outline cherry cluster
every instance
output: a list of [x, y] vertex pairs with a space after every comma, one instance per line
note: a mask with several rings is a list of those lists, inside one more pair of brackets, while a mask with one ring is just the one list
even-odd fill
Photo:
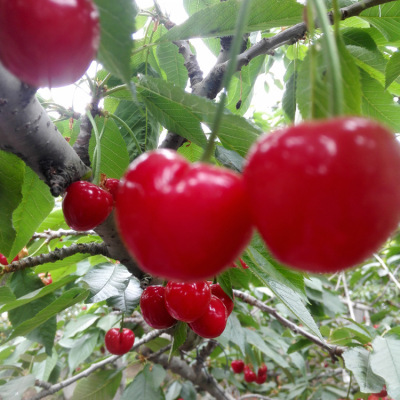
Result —
[[104, 222], [110, 214], [113, 208], [118, 189], [119, 179], [109, 178], [102, 180], [101, 187], [86, 181], [77, 181], [68, 186], [63, 197], [62, 207], [65, 219], [69, 227], [78, 231], [83, 231], [92, 229]]
[[[9, 265], [9, 263], [6, 257], [1, 253], [0, 254], [0, 264], [5, 266]], [[15, 256], [13, 260], [12, 261], [12, 262], [20, 260], [19, 259], [19, 255]]]
[[226, 327], [227, 319], [234, 307], [234, 302], [223, 290], [220, 285], [202, 281], [193, 283], [168, 282], [165, 287], [156, 285], [147, 287], [143, 292], [140, 301], [140, 305], [143, 317], [147, 324], [156, 329], [164, 329], [172, 327], [178, 321], [186, 322], [193, 331], [200, 336], [206, 338], [214, 338], [220, 336]]
[[257, 373], [255, 373], [253, 365], [249, 364], [245, 364], [243, 360], [239, 359], [231, 361], [231, 367], [234, 373], [237, 374], [244, 372], [244, 380], [249, 383], [254, 382], [261, 385], [266, 382], [267, 376], [267, 367], [264, 363], [259, 367]]

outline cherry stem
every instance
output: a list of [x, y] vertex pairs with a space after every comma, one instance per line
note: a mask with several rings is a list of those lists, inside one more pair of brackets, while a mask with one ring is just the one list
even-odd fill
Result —
[[[95, 136], [96, 143], [93, 155], [93, 165], [94, 163], [93, 172], [93, 183], [97, 185], [98, 184], [99, 184], [100, 173], [101, 155], [101, 151], [100, 140], [101, 136], [97, 128], [97, 126], [94, 119], [91, 114], [91, 113], [88, 109], [86, 113], [86, 114], [88, 118], [92, 125]], [[104, 123], [103, 130], [105, 125]]]
[[249, 4], [250, 0], [244, 0], [241, 4], [239, 11], [234, 33], [234, 38], [230, 50], [229, 61], [223, 79], [222, 86], [223, 90], [221, 94], [220, 100], [217, 106], [216, 114], [213, 123], [212, 130], [207, 145], [201, 158], [201, 161], [205, 162], [209, 162], [214, 152], [214, 145], [222, 120], [227, 96], [226, 92], [232, 77], [236, 71], [237, 63], [237, 56], [240, 52], [242, 42], [249, 15]]
[[120, 326], [120, 332], [122, 332], [124, 323], [124, 316], [125, 316], [124, 312], [122, 312], [122, 316]]
[[[333, 35], [327, 13], [327, 9], [323, 1], [317, 0], [309, 0], [314, 8], [316, 15], [318, 19], [318, 23], [324, 34], [322, 38], [325, 47], [323, 52], [327, 66], [329, 83], [331, 87], [330, 106], [330, 112], [332, 116], [337, 116], [342, 114], [343, 106], [343, 84], [342, 80], [340, 58], [334, 34]], [[335, 12], [333, 16], [337, 17], [337, 12]]]

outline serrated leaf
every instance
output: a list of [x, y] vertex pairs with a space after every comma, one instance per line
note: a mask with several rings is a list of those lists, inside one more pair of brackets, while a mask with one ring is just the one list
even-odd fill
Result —
[[9, 258], [16, 233], [12, 223], [12, 215], [22, 199], [22, 187], [25, 171], [25, 165], [23, 161], [13, 154], [5, 152], [0, 150], [0, 226], [0, 252]]
[[71, 400], [108, 400], [113, 399], [117, 391], [122, 378], [122, 372], [113, 370], [105, 370], [97, 371], [91, 374], [86, 378], [79, 380], [75, 389]]
[[400, 40], [400, 4], [396, 1], [389, 4], [385, 4], [373, 7], [366, 10], [361, 13], [360, 17], [368, 22], [378, 29], [385, 37], [389, 41], [395, 41]]
[[[162, 125], [168, 129], [184, 137], [198, 145], [204, 147], [206, 143], [206, 138], [201, 126], [202, 122], [210, 128], [214, 121], [217, 108], [216, 104], [209, 100], [186, 92], [175, 86], [156, 78], [143, 77], [137, 84], [137, 91], [153, 115], [157, 117]], [[243, 118], [227, 112], [223, 115], [218, 136], [224, 146], [229, 149], [237, 151], [241, 156], [246, 154], [250, 146], [262, 132]]]
[[140, 286], [140, 283], [138, 279], [134, 277], [130, 277], [129, 282], [127, 286], [123, 292], [116, 296], [111, 297], [107, 299], [107, 305], [111, 307], [119, 309], [122, 312], [128, 315], [132, 313], [139, 303], [141, 295], [143, 291]]
[[91, 296], [87, 302], [97, 302], [102, 301], [114, 296], [117, 296], [121, 293], [123, 293], [129, 283], [131, 275], [124, 265], [119, 264], [103, 263], [96, 266], [87, 273], [82, 280], [88, 284]]
[[101, 34], [101, 39], [98, 58], [107, 70], [127, 83], [129, 83], [131, 75], [130, 64], [130, 59], [133, 42], [132, 35], [135, 31], [134, 22], [136, 16], [138, 12], [138, 8], [133, 0], [114, 0], [111, 2], [107, 0], [94, 0], [100, 12]]
[[[240, 0], [229, 0], [203, 9], [190, 16], [185, 22], [171, 29], [163, 36], [158, 40], [163, 41], [170, 41], [186, 39], [197, 37], [211, 37], [233, 35], [240, 6]], [[294, 0], [251, 0], [250, 5], [249, 16], [247, 26], [245, 29], [246, 32], [265, 30], [276, 27], [287, 26], [301, 22], [304, 6], [298, 3]]]
[[187, 335], [187, 331], [188, 327], [186, 323], [179, 321], [176, 325], [174, 330], [172, 347], [169, 356], [170, 359], [172, 355], [172, 354], [180, 348], [184, 343], [186, 339]]
[[35, 376], [31, 375], [26, 375], [28, 376], [19, 377], [11, 380], [5, 384], [1, 386], [1, 400], [21, 400], [24, 393], [27, 389], [35, 385]]
[[362, 105], [363, 115], [376, 120], [380, 121], [385, 124], [396, 132], [400, 132], [400, 105], [395, 103], [394, 103], [392, 95], [388, 92], [375, 80], [368, 76], [365, 72], [361, 71], [362, 95]]
[[[116, 124], [113, 120], [109, 119], [104, 120], [104, 118], [96, 118], [96, 124], [100, 133], [104, 129], [100, 142], [101, 154], [100, 173], [106, 174], [109, 177], [119, 179], [125, 172], [129, 164], [129, 157], [126, 145]], [[97, 144], [95, 139], [95, 135], [92, 135], [90, 140], [89, 147], [90, 160], [93, 162], [93, 155]]]
[[75, 304], [84, 300], [88, 295], [90, 291], [80, 288], [73, 288], [63, 293], [59, 298], [43, 309], [31, 318], [20, 324], [14, 329], [10, 335], [7, 340], [10, 340], [18, 336], [24, 336], [39, 326], [47, 321], [51, 318], [55, 317], [58, 313], [71, 306]]
[[394, 335], [387, 335], [384, 337], [379, 337], [375, 338], [372, 344], [374, 350], [371, 355], [371, 367], [374, 373], [384, 379], [386, 383], [388, 395], [394, 399], [400, 398], [400, 365], [399, 361], [400, 357], [400, 339]]
[[77, 366], [83, 362], [90, 356], [91, 356], [97, 344], [98, 336], [98, 332], [92, 332], [82, 336], [78, 339], [74, 340], [74, 343], [68, 355], [68, 362], [69, 369], [72, 373]]
[[359, 386], [361, 391], [365, 393], [375, 393], [379, 392], [383, 388], [384, 380], [375, 374], [372, 369], [371, 360], [371, 353], [364, 348], [360, 347], [347, 350], [343, 353], [343, 358], [345, 362], [346, 368], [353, 372], [355, 378]]
[[396, 79], [400, 76], [400, 52], [395, 52], [391, 57], [386, 66], [385, 77], [385, 88], [388, 88], [391, 84]]

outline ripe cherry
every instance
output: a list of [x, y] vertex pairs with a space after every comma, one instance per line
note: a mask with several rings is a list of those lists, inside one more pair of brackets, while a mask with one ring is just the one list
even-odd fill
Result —
[[122, 355], [128, 352], [132, 347], [134, 343], [135, 339], [135, 335], [130, 329], [124, 328], [121, 330], [117, 328], [112, 328], [106, 333], [105, 338], [105, 345], [107, 349], [111, 354], [118, 355]]
[[215, 338], [221, 335], [225, 329], [228, 317], [226, 308], [221, 300], [217, 297], [212, 295], [207, 309], [205, 313], [199, 318], [189, 324], [189, 327], [198, 335], [204, 338]]
[[62, 204], [65, 220], [70, 227], [78, 231], [82, 231], [92, 229], [105, 221], [105, 220], [111, 212], [113, 207], [113, 200], [112, 195], [99, 187], [87, 181], [77, 181], [68, 186], [65, 193]]
[[245, 381], [249, 383], [252, 382], [256, 381], [257, 377], [256, 373], [254, 372], [250, 366], [245, 366], [244, 371], [244, 377]]
[[267, 376], [266, 374], [257, 374], [255, 382], [260, 385], [266, 382]]
[[107, 178], [104, 184], [105, 188], [112, 196], [115, 202], [117, 194], [120, 180], [113, 178]]
[[228, 316], [232, 313], [234, 306], [234, 302], [225, 292], [218, 283], [211, 285], [211, 294], [217, 297], [222, 301], [225, 306], [227, 310]]
[[397, 227], [400, 220], [400, 145], [393, 134], [376, 122], [357, 117], [348, 117], [321, 121], [308, 122], [284, 129], [263, 137], [252, 147], [244, 171], [244, 180], [249, 194], [253, 220], [271, 252], [284, 264], [311, 272], [330, 273], [353, 266], [372, 255]]
[[267, 374], [267, 372], [268, 370], [266, 365], [264, 364], [262, 364], [259, 368], [257, 374], [259, 375], [263, 375]]
[[91, 0], [62, 0], [18, 1], [0, 0], [0, 60], [6, 68], [24, 82], [36, 87], [46, 86], [51, 87], [61, 86], [73, 83], [82, 76], [95, 56], [99, 45], [100, 36], [99, 17], [97, 9]]
[[166, 309], [164, 296], [165, 292], [165, 288], [162, 286], [155, 285], [153, 286], [148, 286], [143, 292], [140, 299], [140, 305], [143, 317], [147, 324], [152, 327], [156, 329], [163, 329], [171, 327], [177, 322], [176, 319], [171, 316]]
[[165, 303], [168, 313], [175, 319], [186, 322], [191, 322], [199, 318], [207, 311], [211, 296], [211, 289], [207, 282], [186, 283], [168, 282], [165, 288]]
[[238, 360], [233, 360], [231, 363], [231, 367], [234, 373], [239, 373], [243, 372], [244, 368], [245, 365], [243, 360], [237, 359]]
[[4, 265], [8, 265], [9, 264], [6, 257], [4, 255], [0, 253], [0, 264]]
[[168, 150], [158, 150], [144, 154], [133, 161], [121, 182], [116, 203], [116, 211], [117, 221], [121, 235], [128, 249], [138, 262], [144, 271], [156, 276], [171, 280], [194, 282], [204, 280], [218, 274], [236, 259], [248, 242], [252, 231], [248, 209], [247, 197], [241, 177], [232, 171], [202, 163], [189, 164], [185, 159], [175, 152]]

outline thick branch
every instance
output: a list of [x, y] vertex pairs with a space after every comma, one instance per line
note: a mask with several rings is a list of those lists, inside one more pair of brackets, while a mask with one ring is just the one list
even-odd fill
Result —
[[36, 90], [20, 81], [12, 75], [0, 64], [0, 149], [14, 154], [25, 161], [50, 188], [51, 192], [54, 196], [59, 196], [70, 183], [89, 173], [90, 169], [84, 165], [78, 156], [59, 132], [35, 96]]
[[[108, 364], [113, 363], [122, 356], [114, 355], [103, 360], [97, 363], [92, 364], [91, 366], [82, 372], [63, 381], [47, 388], [47, 389], [40, 392], [36, 395], [30, 398], [30, 400], [38, 400], [49, 395], [53, 394], [77, 381], [81, 379], [89, 376], [95, 371], [102, 368]], [[146, 343], [161, 335], [165, 331], [161, 330], [155, 330], [144, 336], [139, 340], [137, 340], [130, 351], [134, 350]], [[43, 381], [39, 386], [43, 387]]]
[[341, 357], [344, 351], [344, 349], [340, 347], [330, 345], [313, 335], [303, 329], [287, 319], [282, 316], [273, 308], [265, 304], [258, 300], [254, 297], [246, 293], [237, 290], [233, 290], [235, 297], [239, 298], [251, 305], [258, 308], [262, 311], [267, 313], [271, 315], [279, 322], [284, 326], [288, 328], [295, 333], [303, 336], [320, 347], [328, 351], [333, 360], [336, 360], [337, 357]]
[[79, 253], [94, 255], [103, 255], [110, 258], [107, 247], [104, 243], [99, 243], [93, 242], [91, 243], [75, 243], [68, 247], [58, 248], [51, 252], [46, 254], [42, 254], [38, 256], [24, 258], [18, 261], [13, 262], [7, 266], [4, 266], [0, 273], [1, 275], [18, 271], [28, 268], [36, 267], [36, 266], [51, 262], [55, 262]]

